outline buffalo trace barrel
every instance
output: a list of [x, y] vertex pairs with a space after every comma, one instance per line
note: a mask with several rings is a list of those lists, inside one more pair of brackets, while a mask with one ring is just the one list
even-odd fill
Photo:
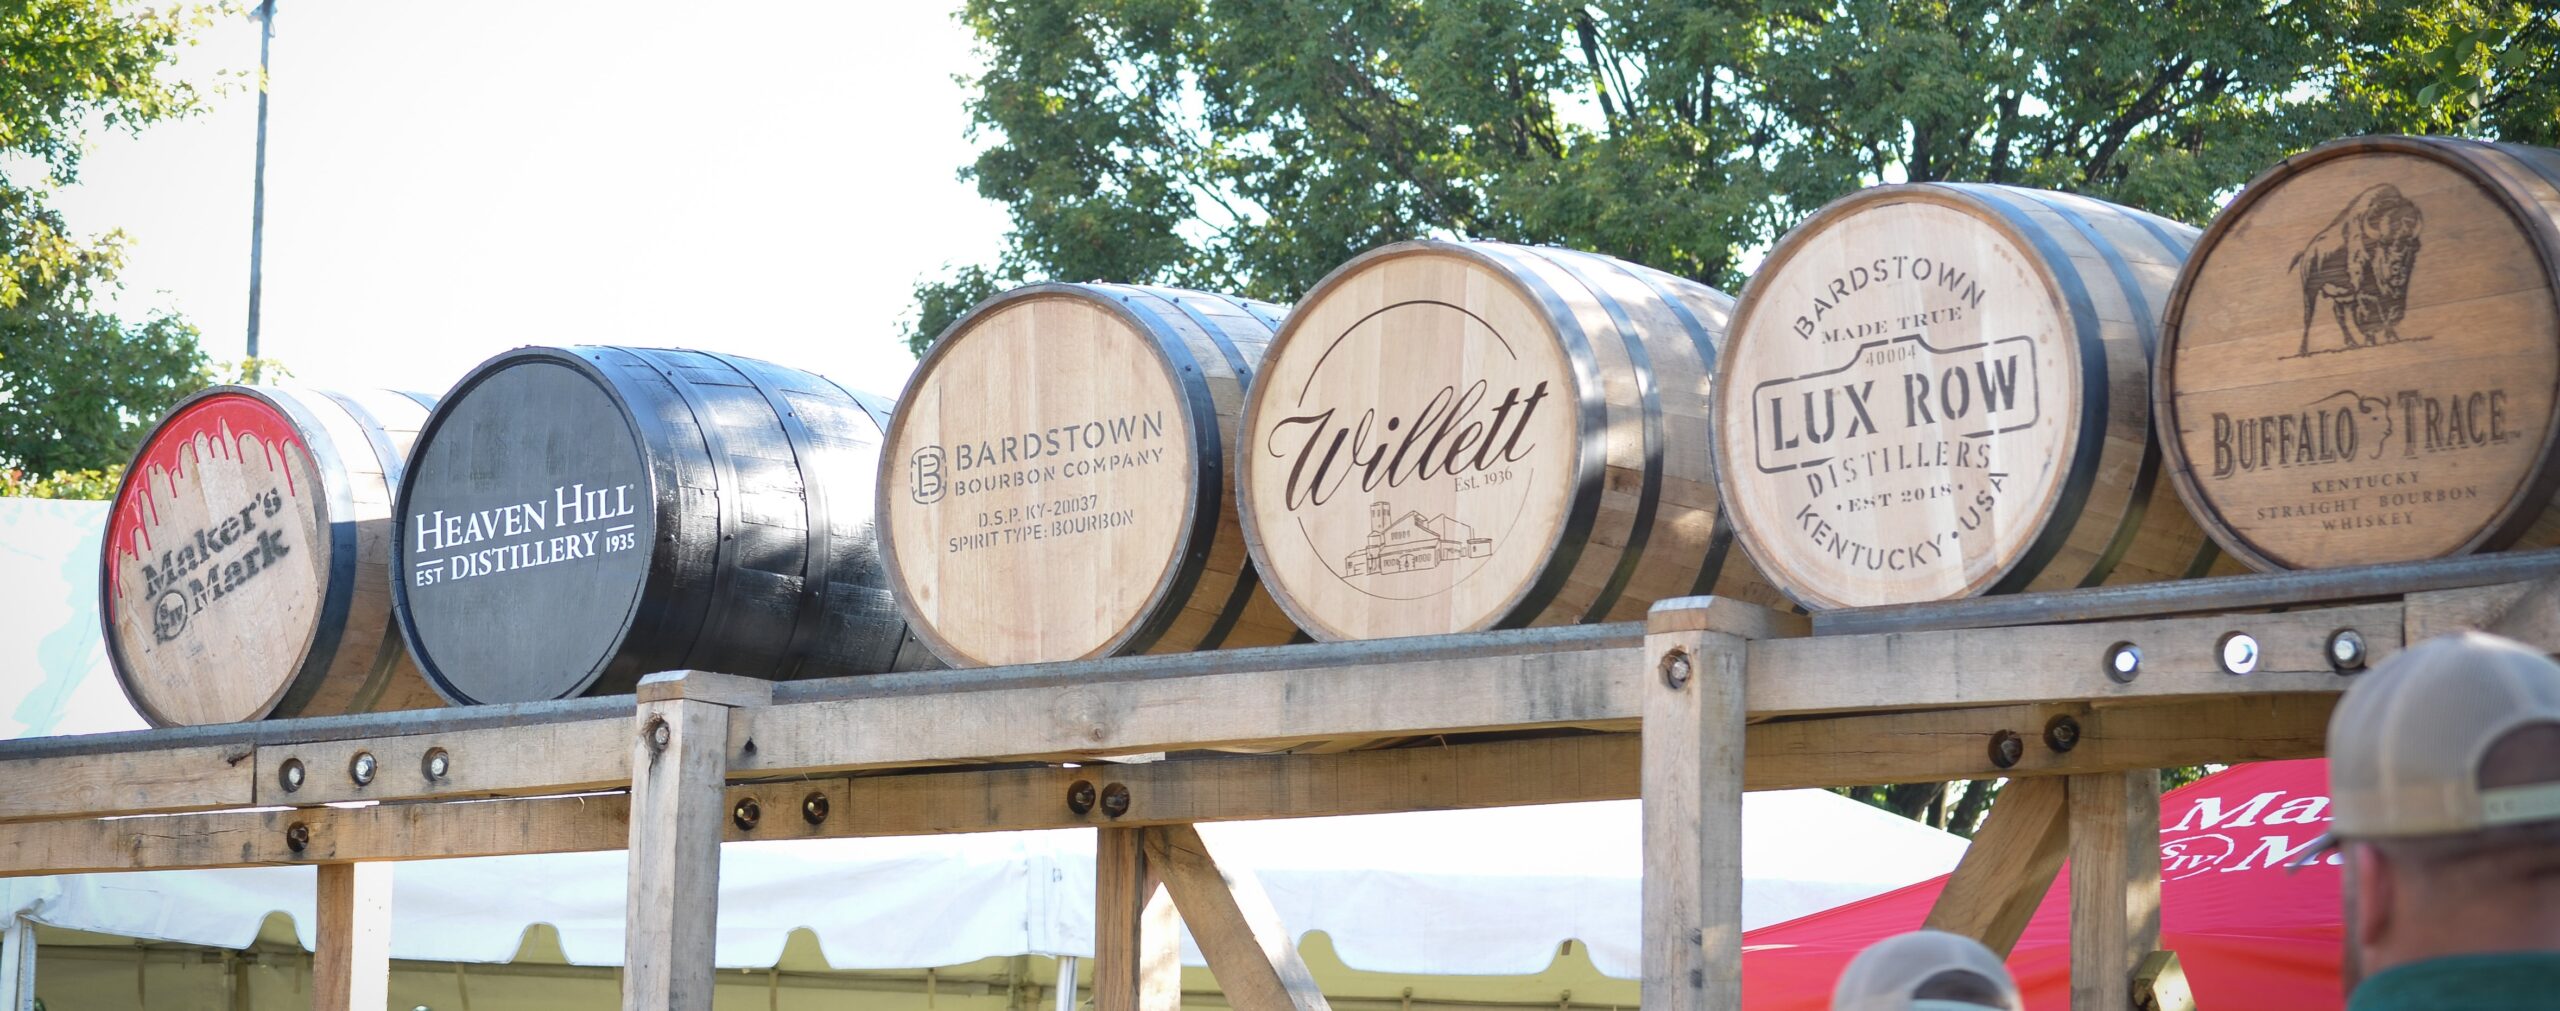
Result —
[[1297, 632], [1254, 578], [1236, 516], [1228, 458], [1247, 386], [1284, 308], [1205, 292], [1109, 284], [1039, 284], [997, 295], [951, 325], [918, 366], [888, 432], [879, 485], [884, 554], [892, 585], [918, 636], [949, 664], [976, 666], [1283, 643]]
[[1719, 384], [1717, 446], [1722, 493], [1750, 553], [1772, 581], [1809, 609], [1885, 604], [2202, 575], [2219, 557], [2160, 477], [2149, 417], [2148, 380], [2159, 312], [2197, 230], [2149, 214], [2077, 196], [1997, 185], [1923, 183], [1868, 188], [1827, 205], [1781, 239], [1755, 274], [1738, 306]]
[[480, 364], [447, 395], [422, 432], [399, 497], [393, 563], [400, 628], [418, 664], [441, 694], [455, 703], [512, 702], [628, 692], [648, 672], [693, 668], [779, 680], [932, 666], [905, 628], [884, 584], [871, 513], [880, 434], [889, 405], [815, 375], [749, 359], [698, 351], [583, 346], [519, 348]]
[[2432, 137], [2368, 137], [2334, 141], [2285, 161], [2254, 180], [2205, 232], [2168, 308], [2155, 405], [2175, 484], [2206, 528], [2227, 551], [2261, 569], [2378, 563], [2560, 542], [2560, 457], [2555, 456], [2555, 391], [2560, 371], [2560, 151]]
[[393, 496], [411, 440], [435, 401], [425, 395], [384, 391], [329, 391], [277, 386], [217, 386], [185, 399], [148, 435], [127, 471], [111, 507], [101, 558], [100, 613], [111, 664], [126, 695], [143, 718], [162, 727], [435, 706], [437, 698], [409, 661], [394, 629], [388, 573]]
[[1730, 544], [1713, 485], [1708, 449], [1710, 382], [1731, 300], [1694, 282], [1591, 253], [1500, 244], [1417, 241], [1372, 250], [1335, 269], [1293, 309], [1264, 359], [1246, 408], [1238, 492], [1256, 567], [1289, 616], [1317, 639], [1341, 640], [1639, 618], [1654, 599], [1709, 592], [1773, 603], [1775, 596]]

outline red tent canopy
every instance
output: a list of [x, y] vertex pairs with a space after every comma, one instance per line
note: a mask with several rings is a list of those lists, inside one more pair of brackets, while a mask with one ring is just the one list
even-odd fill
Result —
[[[2282, 866], [2328, 827], [2325, 759], [2240, 765], [2164, 795], [2162, 803], [2162, 947], [2178, 952], [2199, 1007], [2337, 1009], [2343, 1002], [2339, 984], [2340, 872], [2330, 860], [2288, 875]], [[1751, 1009], [1826, 1009], [1836, 976], [1856, 953], [1877, 940], [1920, 927], [1947, 880], [1941, 877], [1744, 935], [1744, 1002]], [[2068, 1008], [2069, 871], [2065, 866], [2007, 961], [2031, 1009]]]

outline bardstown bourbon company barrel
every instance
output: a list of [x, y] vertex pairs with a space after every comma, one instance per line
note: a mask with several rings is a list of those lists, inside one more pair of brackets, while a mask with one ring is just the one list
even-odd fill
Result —
[[1719, 387], [1717, 443], [1723, 492], [1749, 551], [1772, 580], [1809, 609], [1898, 603], [2203, 574], [2216, 559], [2210, 544], [2165, 486], [2149, 426], [2148, 379], [2159, 314], [2197, 230], [2149, 214], [2070, 195], [1995, 185], [1917, 184], [1870, 188], [1831, 203], [1783, 238], [1754, 276], [1739, 305]]
[[2251, 182], [2206, 232], [2170, 303], [2156, 393], [2161, 435], [2180, 491], [2221, 546], [2260, 569], [2377, 563], [2560, 542], [2553, 495], [2560, 490], [2560, 461], [2554, 461], [2555, 387], [2560, 381], [2560, 151], [2432, 137], [2371, 137], [2335, 141], [2287, 160]]
[[401, 631], [437, 691], [455, 703], [513, 702], [629, 692], [647, 672], [695, 668], [778, 680], [931, 666], [905, 629], [882, 579], [871, 512], [880, 433], [889, 406], [818, 376], [748, 359], [697, 351], [599, 347], [530, 347], [503, 354], [479, 366], [449, 393], [424, 429], [399, 498], [393, 565]]
[[978, 666], [1287, 642], [1297, 632], [1254, 578], [1234, 508], [1229, 455], [1246, 391], [1283, 307], [1207, 293], [1109, 284], [1042, 284], [998, 295], [953, 324], [918, 366], [890, 428], [878, 487], [891, 583], [919, 635], [949, 664]]
[[274, 386], [219, 386], [183, 401], [147, 436], [111, 506], [102, 559], [101, 620], [114, 673], [139, 714], [163, 727], [433, 706], [438, 700], [405, 655], [394, 629], [388, 572], [393, 497], [411, 441], [435, 401], [423, 395], [380, 391], [333, 392]]
[[1709, 389], [1731, 300], [1702, 285], [1591, 253], [1496, 244], [1419, 241], [1366, 252], [1331, 273], [1292, 311], [1262, 364], [1245, 414], [1239, 494], [1256, 566], [1290, 616], [1316, 638], [1342, 640], [1636, 618], [1657, 598], [1711, 592], [1771, 603], [1776, 597], [1730, 544], [1712, 482], [1708, 451]]

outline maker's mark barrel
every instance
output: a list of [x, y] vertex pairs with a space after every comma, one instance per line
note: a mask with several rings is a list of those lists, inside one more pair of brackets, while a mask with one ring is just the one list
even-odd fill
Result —
[[1719, 385], [1717, 442], [1724, 499], [1760, 569], [1797, 601], [1812, 608], [1915, 602], [1993, 593], [2202, 575], [2216, 560], [2211, 545], [2164, 486], [2149, 425], [2148, 378], [2157, 318], [2196, 229], [2089, 198], [1996, 185], [1920, 184], [1869, 188], [1829, 204], [1781, 239], [1753, 278], [1738, 307]]
[[135, 710], [157, 726], [178, 726], [433, 706], [438, 700], [410, 663], [394, 631], [387, 571], [393, 494], [412, 439], [434, 401], [422, 395], [377, 391], [334, 392], [276, 386], [220, 386], [200, 392], [175, 407], [144, 441], [112, 503], [101, 563], [101, 618], [112, 666]]
[[948, 663], [976, 666], [1287, 642], [1297, 631], [1257, 584], [1234, 510], [1229, 454], [1246, 388], [1284, 308], [1202, 292], [1108, 284], [1042, 284], [999, 294], [954, 324], [920, 363], [889, 430], [879, 486], [884, 545], [891, 581], [918, 634]]
[[1595, 254], [1499, 244], [1421, 241], [1374, 249], [1337, 268], [1294, 308], [1265, 358], [1245, 414], [1239, 493], [1257, 569], [1296, 623], [1319, 639], [1340, 640], [1638, 618], [1654, 599], [1714, 592], [1769, 603], [1776, 597], [1730, 543], [1713, 486], [1708, 447], [1710, 381], [1731, 300], [1703, 285]]
[[423, 430], [399, 499], [393, 562], [400, 626], [416, 660], [439, 692], [455, 703], [526, 701], [631, 691], [642, 674], [696, 668], [777, 680], [931, 666], [905, 629], [882, 581], [871, 511], [885, 401], [854, 394], [819, 376], [748, 359], [697, 351], [601, 347], [533, 348], [512, 351], [480, 365], [449, 393]]
[[2224, 549], [2262, 569], [2377, 563], [2560, 542], [2560, 451], [2555, 451], [2555, 391], [2560, 375], [2560, 151], [2432, 137], [2373, 137], [2338, 140], [2287, 160], [2255, 179], [2207, 230], [2169, 308], [2156, 393], [2161, 430], [2179, 490]]

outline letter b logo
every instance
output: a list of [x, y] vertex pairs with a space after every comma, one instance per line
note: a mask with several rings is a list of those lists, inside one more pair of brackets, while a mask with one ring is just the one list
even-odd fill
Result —
[[917, 504], [931, 504], [940, 500], [946, 492], [943, 452], [939, 446], [927, 446], [917, 450], [911, 457], [911, 496]]

